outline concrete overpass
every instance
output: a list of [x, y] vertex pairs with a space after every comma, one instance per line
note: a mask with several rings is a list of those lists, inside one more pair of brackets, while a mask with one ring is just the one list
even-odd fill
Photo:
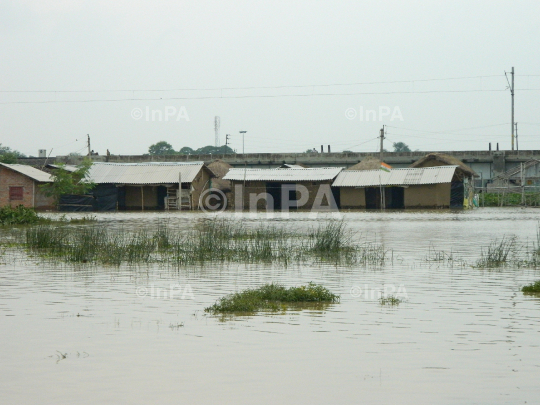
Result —
[[[258, 153], [256, 154], [202, 155], [129, 155], [92, 156], [93, 161], [105, 161], [123, 163], [132, 163], [152, 161], [202, 161], [209, 163], [217, 159], [221, 159], [235, 167], [266, 168], [273, 168], [284, 163], [293, 164], [301, 163], [311, 167], [349, 167], [359, 162], [367, 156], [379, 157], [379, 153]], [[490, 179], [495, 175], [508, 170], [522, 163], [535, 159], [540, 160], [540, 150], [510, 151], [446, 151], [440, 152], [451, 155], [467, 164], [485, 180]], [[432, 151], [416, 151], [412, 152], [384, 152], [384, 161], [397, 168], [406, 167]], [[77, 164], [83, 157], [63, 156], [58, 156], [54, 158], [20, 158], [20, 163], [26, 163], [38, 167], [46, 163], [60, 162]], [[539, 177], [540, 173], [528, 173], [529, 176]], [[534, 170], [539, 171], [537, 165]]]

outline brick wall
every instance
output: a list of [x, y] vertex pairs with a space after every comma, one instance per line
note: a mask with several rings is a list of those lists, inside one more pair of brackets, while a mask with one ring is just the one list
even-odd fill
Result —
[[[21, 205], [28, 207], [34, 207], [38, 209], [52, 209], [54, 206], [54, 200], [50, 197], [45, 197], [39, 188], [39, 184], [28, 177], [22, 174], [5, 167], [0, 167], [0, 207], [9, 206], [15, 207]], [[22, 187], [23, 189], [22, 200], [10, 200], [10, 187]]]
[[[34, 181], [26, 176], [5, 167], [0, 167], [0, 207], [9, 206], [15, 207], [21, 205], [28, 207], [34, 207]], [[23, 187], [23, 200], [10, 200], [10, 195], [9, 191], [10, 187]]]

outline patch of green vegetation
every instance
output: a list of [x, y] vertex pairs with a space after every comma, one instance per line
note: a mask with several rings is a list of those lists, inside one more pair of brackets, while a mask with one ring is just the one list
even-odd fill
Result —
[[522, 292], [526, 294], [540, 294], [540, 280], [530, 284], [523, 287], [522, 288]]
[[312, 283], [303, 286], [287, 288], [278, 284], [271, 283], [255, 289], [247, 289], [243, 291], [229, 295], [220, 299], [212, 306], [205, 308], [205, 312], [214, 313], [253, 313], [259, 311], [273, 311], [286, 310], [292, 305], [302, 303], [332, 303], [339, 302], [340, 297], [332, 293], [323, 286]]
[[373, 243], [360, 244], [353, 241], [342, 222], [328, 222], [311, 231], [307, 238], [302, 231], [292, 231], [289, 227], [279, 228], [269, 225], [257, 225], [229, 220], [214, 219], [202, 221], [195, 229], [187, 231], [175, 230], [160, 224], [155, 231], [141, 231], [137, 233], [131, 233], [94, 226], [84, 227], [54, 226], [39, 226], [27, 230], [24, 246], [43, 256], [69, 261], [114, 264], [158, 261], [165, 262], [178, 266], [191, 265], [200, 265], [209, 262], [272, 263], [287, 264], [325, 261], [334, 264], [382, 265], [387, 258], [387, 252], [383, 247]]
[[7, 206], [0, 208], [0, 225], [4, 226], [7, 225], [18, 225], [35, 224], [46, 220], [38, 215], [33, 208], [27, 208], [21, 205], [17, 206], [19, 207], [14, 208]]
[[67, 194], [82, 195], [86, 194], [95, 187], [95, 184], [89, 180], [89, 172], [93, 162], [88, 158], [85, 158], [77, 167], [74, 171], [65, 170], [65, 164], [59, 163], [57, 169], [53, 169], [51, 176], [53, 181], [50, 183], [46, 183], [39, 186], [44, 194], [55, 199], [56, 205], [58, 205], [62, 196]]
[[380, 304], [383, 305], [389, 305], [394, 306], [398, 305], [404, 301], [404, 300], [392, 295], [387, 295], [389, 296], [384, 296], [379, 299]]
[[84, 215], [83, 217], [79, 218], [68, 218], [64, 215], [58, 220], [61, 222], [63, 221], [68, 222], [72, 224], [83, 224], [91, 222], [96, 222], [97, 220], [96, 216], [90, 215]]
[[[515, 206], [522, 205], [522, 197], [521, 193], [483, 193], [479, 196], [481, 196], [480, 205], [485, 205], [486, 207], [509, 206]], [[540, 206], [540, 193], [536, 192], [526, 192], [525, 197], [526, 205], [531, 206]]]
[[487, 250], [482, 249], [481, 256], [477, 261], [475, 267], [480, 268], [495, 268], [502, 267], [511, 263], [516, 264], [516, 260], [512, 260], [518, 255], [519, 247], [515, 236], [506, 236], [499, 240], [493, 240], [487, 248]]

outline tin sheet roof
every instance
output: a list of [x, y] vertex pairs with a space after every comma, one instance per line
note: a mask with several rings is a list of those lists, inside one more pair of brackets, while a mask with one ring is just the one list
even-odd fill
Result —
[[222, 178], [227, 180], [265, 181], [290, 182], [307, 181], [316, 181], [333, 180], [343, 168], [301, 168], [271, 169], [233, 168]]
[[171, 184], [178, 183], [180, 178], [183, 183], [191, 183], [202, 168], [204, 164], [203, 162], [192, 162], [188, 163], [180, 162], [118, 163], [109, 163], [95, 162], [90, 169], [89, 176], [92, 181], [97, 184], [104, 184], [108, 183], [121, 184]]
[[383, 185], [388, 186], [418, 185], [429, 184], [450, 183], [455, 171], [458, 166], [436, 166], [438, 167], [392, 169], [389, 173], [382, 170], [352, 170], [342, 171], [331, 186], [335, 187], [366, 187]]
[[20, 173], [36, 181], [41, 182], [52, 182], [50, 174], [46, 172], [42, 171], [31, 166], [19, 164], [10, 164], [0, 163], [1, 165], [6, 167], [12, 170]]

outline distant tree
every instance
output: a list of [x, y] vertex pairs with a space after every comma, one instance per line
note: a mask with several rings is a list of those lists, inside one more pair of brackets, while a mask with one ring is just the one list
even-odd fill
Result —
[[354, 153], [354, 152], [349, 150], [346, 150], [342, 151], [342, 153]]
[[312, 148], [307, 150], [303, 153], [318, 153], [318, 152], [316, 148]]
[[180, 154], [189, 155], [194, 154], [194, 150], [192, 148], [188, 147], [182, 147], [179, 152]]
[[161, 141], [154, 144], [149, 147], [149, 154], [152, 155], [171, 155], [176, 154], [176, 153], [172, 146], [168, 142], [164, 141]]
[[208, 146], [202, 147], [194, 151], [193, 154], [201, 154], [199, 155], [206, 154], [233, 154], [234, 152], [229, 146], [225, 145], [218, 147], [217, 147], [209, 145]]
[[1, 142], [0, 145], [0, 163], [4, 163], [11, 164], [16, 163], [18, 158], [21, 157], [25, 157], [25, 155], [21, 153], [6, 146], [2, 146]]
[[398, 143], [393, 143], [394, 152], [411, 152], [411, 151], [408, 145], [402, 142], [396, 142]]
[[46, 196], [52, 196], [55, 200], [56, 204], [58, 205], [62, 195], [67, 195], [71, 194], [76, 195], [82, 195], [87, 193], [96, 185], [89, 180], [89, 172], [92, 162], [90, 159], [84, 159], [82, 163], [78, 165], [75, 171], [67, 171], [64, 164], [60, 164], [58, 169], [52, 169], [52, 174], [53, 182], [44, 184], [39, 186]]

